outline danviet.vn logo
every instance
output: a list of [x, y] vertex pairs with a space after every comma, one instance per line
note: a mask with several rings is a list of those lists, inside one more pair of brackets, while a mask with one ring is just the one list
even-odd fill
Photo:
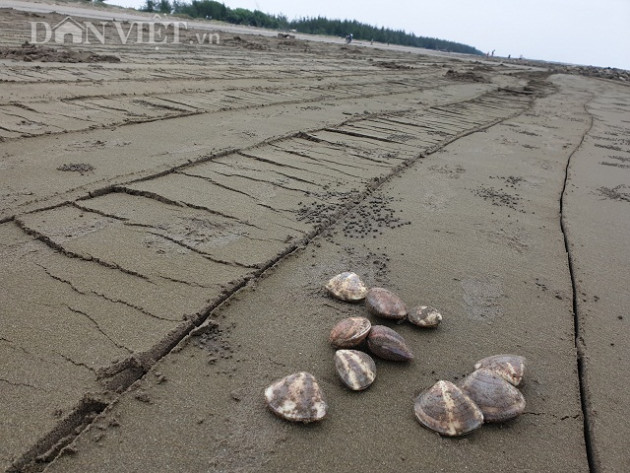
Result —
[[[57, 43], [62, 44], [117, 44], [142, 43], [155, 45], [166, 44], [180, 44], [182, 40], [182, 30], [188, 30], [188, 22], [176, 21], [156, 15], [149, 21], [78, 21], [69, 16], [55, 24], [43, 21], [36, 21], [30, 22], [31, 44]], [[196, 42], [219, 44], [220, 38], [218, 33], [207, 33], [202, 35], [198, 34], [194, 35]], [[190, 44], [195, 41], [189, 40]]]

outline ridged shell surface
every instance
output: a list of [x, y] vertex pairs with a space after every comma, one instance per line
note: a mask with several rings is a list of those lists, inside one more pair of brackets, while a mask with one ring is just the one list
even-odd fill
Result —
[[373, 360], [368, 354], [355, 350], [338, 350], [335, 354], [335, 366], [338, 374], [345, 385], [351, 389], [357, 391], [363, 390], [369, 387], [375, 379], [376, 375], [376, 366]]
[[517, 386], [522, 382], [525, 372], [526, 359], [522, 356], [509, 354], [503, 354], [487, 357], [478, 361], [474, 366], [475, 370], [480, 369], [486, 369], [500, 376], [513, 385]]
[[383, 359], [395, 361], [409, 361], [415, 357], [408, 347], [403, 337], [392, 329], [382, 325], [374, 325], [371, 330], [367, 338], [368, 347], [373, 354]]
[[265, 391], [265, 397], [268, 407], [277, 415], [287, 420], [291, 421], [307, 423], [321, 420], [325, 417], [327, 410], [327, 405], [324, 400], [322, 391], [317, 382], [314, 376], [306, 372], [299, 372], [287, 376], [271, 384]]
[[422, 425], [443, 435], [450, 436], [458, 436], [463, 435], [481, 426], [485, 420], [481, 411], [475, 404], [460, 388], [448, 381], [439, 381], [417, 397], [414, 404], [414, 411], [417, 419]]
[[441, 313], [435, 308], [428, 306], [417, 306], [410, 310], [408, 316], [409, 322], [417, 326], [424, 328], [436, 328], [441, 322], [443, 317]]
[[332, 345], [337, 348], [350, 348], [358, 345], [367, 337], [371, 327], [371, 323], [366, 317], [351, 317], [342, 320], [335, 325], [331, 331], [329, 340]]
[[391, 291], [384, 288], [376, 287], [370, 289], [367, 294], [365, 303], [368, 312], [376, 316], [393, 320], [403, 320], [407, 315], [407, 307], [400, 297]]
[[486, 422], [502, 422], [513, 418], [519, 415], [524, 411], [526, 403], [524, 398], [518, 389], [501, 377], [486, 369], [479, 369], [467, 376], [460, 385], [461, 389], [471, 398], [483, 413]]
[[343, 301], [358, 301], [363, 299], [367, 296], [368, 289], [358, 275], [353, 272], [344, 272], [331, 278], [325, 286], [331, 295]]

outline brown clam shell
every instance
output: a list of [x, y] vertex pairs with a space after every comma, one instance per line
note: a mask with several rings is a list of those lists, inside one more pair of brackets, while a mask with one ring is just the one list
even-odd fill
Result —
[[395, 361], [409, 361], [413, 359], [414, 355], [408, 347], [403, 337], [393, 330], [388, 327], [380, 325], [374, 325], [371, 330], [367, 338], [368, 347], [373, 354], [383, 359]]
[[410, 310], [407, 317], [410, 323], [423, 328], [436, 328], [441, 322], [443, 317], [441, 313], [435, 308], [428, 306], [417, 306]]
[[366, 389], [372, 384], [376, 376], [376, 366], [374, 361], [368, 354], [355, 350], [338, 350], [335, 354], [335, 366], [338, 374], [345, 385], [351, 389], [357, 391]]
[[277, 415], [287, 420], [306, 423], [322, 420], [325, 416], [327, 411], [327, 405], [324, 399], [322, 391], [314, 376], [306, 372], [299, 372], [287, 376], [271, 384], [265, 391], [265, 397], [268, 407]]
[[524, 411], [526, 403], [524, 398], [518, 389], [501, 377], [486, 369], [479, 369], [470, 374], [461, 382], [460, 387], [475, 403], [483, 413], [486, 422], [500, 422], [508, 420], [519, 415]]
[[513, 385], [518, 386], [521, 382], [524, 376], [525, 370], [526, 360], [523, 356], [508, 354], [503, 354], [501, 355], [496, 355], [484, 358], [478, 361], [474, 366], [475, 370], [483, 368], [493, 372], [501, 377]]
[[365, 302], [368, 312], [376, 316], [393, 320], [403, 320], [407, 315], [407, 307], [400, 297], [385, 288], [375, 287], [370, 289], [367, 293]]
[[325, 287], [329, 292], [332, 295], [338, 299], [345, 301], [358, 301], [363, 299], [367, 296], [368, 289], [357, 274], [352, 272], [344, 272], [335, 276], [329, 280]]
[[443, 435], [450, 436], [458, 436], [463, 435], [481, 426], [484, 421], [483, 413], [475, 404], [460, 388], [448, 381], [439, 381], [417, 397], [414, 404], [414, 411], [417, 419], [422, 425]]
[[358, 345], [367, 337], [371, 327], [370, 321], [364, 317], [351, 317], [342, 320], [335, 325], [331, 331], [329, 340], [332, 345], [337, 348], [350, 348]]

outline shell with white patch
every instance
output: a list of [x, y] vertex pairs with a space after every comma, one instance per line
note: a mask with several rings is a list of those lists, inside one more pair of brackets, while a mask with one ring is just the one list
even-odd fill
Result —
[[366, 286], [357, 274], [353, 272], [344, 272], [335, 276], [329, 280], [325, 287], [335, 298], [345, 301], [360, 301], [366, 297], [368, 290]]
[[480, 360], [474, 365], [475, 370], [480, 369], [486, 369], [498, 375], [516, 387], [521, 383], [525, 373], [526, 360], [523, 356], [508, 354], [502, 354], [487, 357]]
[[441, 380], [417, 397], [414, 404], [414, 410], [417, 420], [424, 426], [446, 436], [460, 436], [475, 430], [483, 424], [484, 420], [483, 414], [479, 408], [459, 387], [448, 381]]
[[291, 421], [307, 423], [318, 421], [325, 417], [327, 410], [327, 405], [324, 399], [323, 393], [315, 378], [312, 374], [305, 372], [299, 372], [287, 376], [271, 384], [265, 391], [264, 395], [268, 406], [273, 413], [287, 420]]
[[372, 358], [367, 354], [363, 352], [355, 350], [338, 350], [335, 354], [335, 367], [343, 383], [349, 388], [356, 391], [364, 390], [372, 384], [376, 376], [376, 365]]
[[483, 413], [486, 422], [502, 422], [518, 416], [524, 411], [526, 404], [525, 399], [518, 389], [501, 377], [486, 369], [479, 369], [470, 374], [461, 382], [460, 387], [473, 401]]
[[410, 310], [407, 317], [410, 323], [419, 327], [426, 328], [436, 328], [441, 322], [443, 317], [441, 313], [435, 308], [428, 306], [417, 306]]

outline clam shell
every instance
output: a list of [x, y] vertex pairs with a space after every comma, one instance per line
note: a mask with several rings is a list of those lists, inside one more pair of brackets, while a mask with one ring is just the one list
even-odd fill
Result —
[[408, 361], [413, 359], [414, 355], [408, 347], [403, 337], [393, 330], [388, 327], [380, 325], [373, 325], [367, 339], [368, 346], [373, 354], [383, 359], [395, 361]]
[[363, 390], [370, 386], [373, 382], [376, 376], [376, 366], [374, 361], [368, 354], [355, 350], [338, 350], [335, 354], [335, 366], [338, 374], [345, 385], [351, 389], [356, 391]]
[[344, 272], [335, 276], [329, 280], [325, 287], [332, 296], [344, 301], [358, 301], [363, 299], [367, 296], [368, 289], [357, 274], [352, 272]]
[[500, 355], [496, 355], [484, 358], [478, 361], [474, 366], [475, 370], [483, 368], [493, 372], [501, 377], [513, 385], [518, 386], [522, 381], [525, 371], [526, 360], [523, 356], [508, 354], [504, 354]]
[[351, 317], [342, 320], [335, 325], [331, 331], [329, 340], [332, 345], [337, 348], [350, 348], [358, 345], [367, 337], [371, 327], [370, 321], [364, 317]]
[[486, 422], [500, 422], [508, 420], [517, 416], [523, 412], [526, 404], [524, 398], [518, 389], [499, 376], [488, 370], [484, 369], [479, 369], [470, 374], [461, 382], [460, 387], [475, 403], [483, 413]]
[[450, 436], [459, 436], [467, 433], [481, 426], [484, 421], [483, 413], [475, 404], [460, 388], [448, 381], [439, 381], [417, 397], [414, 404], [414, 411], [417, 419], [422, 425], [443, 435]]
[[370, 289], [367, 294], [365, 302], [368, 312], [379, 317], [395, 320], [403, 320], [407, 315], [407, 307], [400, 297], [385, 288], [376, 287]]
[[271, 384], [265, 391], [265, 397], [268, 407], [277, 415], [287, 420], [292, 421], [307, 423], [321, 420], [325, 417], [327, 409], [327, 405], [324, 400], [322, 391], [317, 382], [314, 376], [306, 372], [299, 372], [287, 376]]
[[428, 306], [417, 306], [409, 311], [408, 318], [409, 322], [417, 326], [425, 328], [435, 328], [442, 322], [442, 314], [435, 308]]

